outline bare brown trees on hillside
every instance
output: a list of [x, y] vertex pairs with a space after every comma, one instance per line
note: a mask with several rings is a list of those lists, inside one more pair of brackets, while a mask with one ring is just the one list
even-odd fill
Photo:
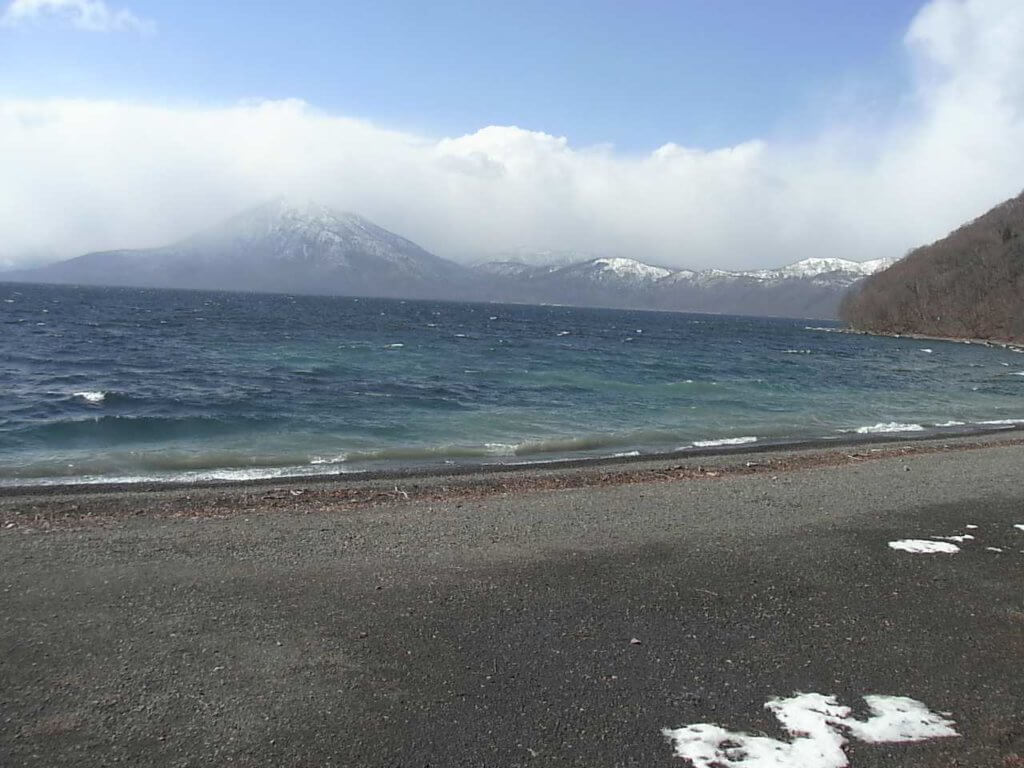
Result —
[[1000, 205], [936, 243], [916, 249], [890, 268], [866, 279], [845, 297], [840, 308], [840, 317], [853, 328], [878, 333], [916, 333], [939, 336], [1024, 341], [1024, 198], [1024, 194]]

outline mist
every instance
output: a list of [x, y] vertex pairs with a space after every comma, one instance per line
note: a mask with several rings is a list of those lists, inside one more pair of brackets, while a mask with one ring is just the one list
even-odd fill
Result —
[[191, 105], [89, 100], [0, 100], [0, 267], [24, 266], [101, 249], [157, 246], [176, 240], [254, 204], [279, 195], [310, 198], [363, 215], [442, 256], [471, 262], [508, 249], [566, 250], [631, 257], [670, 267], [733, 269], [776, 266], [816, 255], [861, 260], [902, 255], [908, 248], [931, 241], [1024, 187], [1024, 5], [1014, 0], [933, 1], [920, 11], [904, 35], [904, 54], [913, 73], [909, 90], [884, 115], [869, 107], [816, 116], [822, 128], [802, 138], [757, 137], [733, 146], [701, 150], [670, 141], [648, 153], [625, 153], [610, 145], [581, 146], [536, 127], [488, 126], [456, 138], [419, 136], [321, 109], [298, 100]]

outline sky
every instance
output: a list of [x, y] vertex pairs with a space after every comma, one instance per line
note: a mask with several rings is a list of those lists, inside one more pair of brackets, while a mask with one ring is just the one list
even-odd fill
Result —
[[0, 0], [0, 266], [21, 266], [101, 249], [161, 245], [279, 194], [307, 197], [360, 213], [443, 256], [471, 262], [508, 250], [553, 250], [626, 256], [672, 267], [767, 268], [818, 255], [862, 260], [898, 255], [930, 241], [1024, 189], [1024, 6], [1020, 0], [836, 0], [679, 0], [559, 2], [313, 2], [102, 0]]

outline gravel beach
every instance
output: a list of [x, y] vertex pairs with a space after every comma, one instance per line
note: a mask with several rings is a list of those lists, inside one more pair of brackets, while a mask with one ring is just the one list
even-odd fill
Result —
[[[4, 491], [0, 501], [0, 766], [534, 766], [684, 766], [663, 731], [701, 722], [790, 741], [764, 703], [797, 692], [830, 694], [865, 718], [864, 695], [907, 696], [952, 719], [958, 736], [908, 743], [869, 743], [852, 739], [844, 746], [851, 766], [1024, 766], [1024, 531], [1024, 442], [1019, 431], [1004, 434], [499, 472], [230, 486]], [[890, 541], [960, 536], [955, 554], [915, 554], [890, 548]]]

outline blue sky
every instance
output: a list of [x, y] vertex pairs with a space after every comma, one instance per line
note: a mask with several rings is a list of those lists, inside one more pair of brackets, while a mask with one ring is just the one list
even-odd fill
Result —
[[731, 0], [512, 2], [157, 2], [153, 0], [0, 0], [0, 268], [105, 249], [162, 245], [282, 193], [357, 212], [445, 257], [471, 261], [509, 250], [571, 250], [582, 254], [626, 256], [673, 267], [771, 268], [814, 255], [864, 260], [903, 255], [1021, 191], [1024, 180], [1024, 2], [1020, 0]]
[[626, 150], [651, 150], [668, 141], [705, 148], [728, 145], [751, 137], [810, 130], [851, 91], [882, 105], [899, 97], [908, 79], [901, 38], [921, 3], [907, 0], [778, 0], [764, 3], [735, 0], [516, 2], [277, 2], [128, 0], [131, 13], [154, 24], [151, 35], [76, 30], [68, 16], [42, 14], [13, 28], [0, 29], [0, 95], [19, 97], [78, 97], [221, 104], [249, 98], [299, 98], [327, 110], [426, 135], [461, 135], [487, 125], [514, 125], [568, 137], [580, 145], [609, 142]]

